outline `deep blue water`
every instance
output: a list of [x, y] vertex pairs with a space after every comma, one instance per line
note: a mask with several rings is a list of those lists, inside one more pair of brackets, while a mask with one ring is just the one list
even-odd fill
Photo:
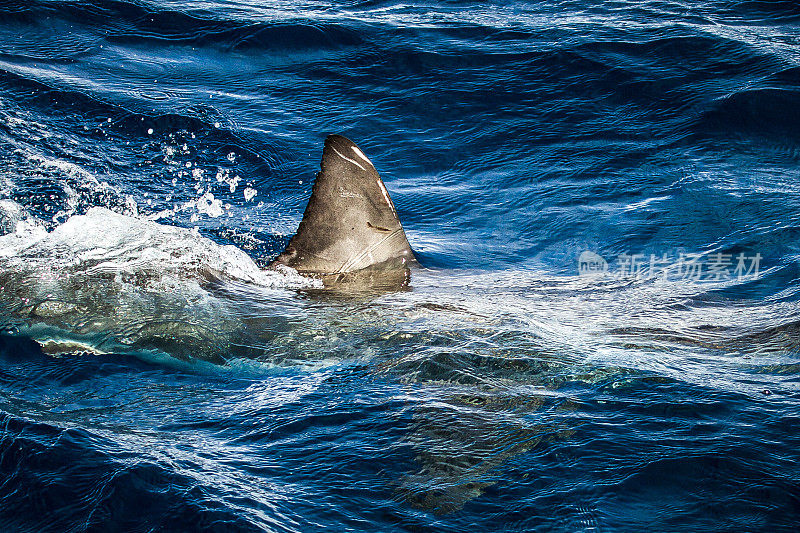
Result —
[[[795, 531], [800, 518], [800, 8], [793, 1], [664, 1], [442, 2], [66, 1], [0, 1], [0, 231], [0, 482], [0, 531]], [[309, 293], [296, 278], [261, 277], [233, 245], [263, 267], [282, 250], [299, 224], [328, 133], [342, 133], [357, 142], [381, 173], [424, 270], [413, 272], [409, 291], [354, 298]], [[605, 277], [580, 276], [578, 257], [587, 250], [609, 262]], [[668, 268], [666, 279], [630, 268], [629, 257]], [[191, 275], [206, 265], [226, 275], [227, 283], [204, 283]], [[712, 276], [714, 257], [727, 268]], [[705, 271], [687, 270], [690, 257]]]

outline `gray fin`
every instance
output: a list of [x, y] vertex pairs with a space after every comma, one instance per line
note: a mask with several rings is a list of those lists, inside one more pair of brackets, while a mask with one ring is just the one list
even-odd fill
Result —
[[317, 175], [310, 198], [297, 232], [281, 255], [276, 258], [271, 265], [284, 264], [306, 274], [336, 274], [371, 269], [379, 271], [403, 269], [417, 263], [387, 190], [374, 166], [355, 143], [340, 135], [329, 135], [325, 141], [320, 171]]

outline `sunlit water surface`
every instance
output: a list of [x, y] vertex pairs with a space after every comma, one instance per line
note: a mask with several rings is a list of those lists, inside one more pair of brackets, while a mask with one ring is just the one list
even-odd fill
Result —
[[[0, 431], [0, 529], [7, 531], [793, 531], [800, 519], [800, 282], [800, 9], [791, 1], [411, 3], [66, 1], [0, 2]], [[355, 140], [380, 170], [424, 269], [414, 271], [408, 290], [378, 294], [330, 294], [293, 272], [263, 270], [296, 230], [312, 185], [325, 135], [336, 131]], [[578, 258], [587, 251], [609, 262], [606, 276], [580, 275]], [[704, 272], [689, 271], [680, 258], [699, 257]], [[645, 270], [626, 269], [625, 258], [635, 254]]]

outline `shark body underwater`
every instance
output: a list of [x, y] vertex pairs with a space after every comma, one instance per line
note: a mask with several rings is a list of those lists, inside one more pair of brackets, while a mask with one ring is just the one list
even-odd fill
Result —
[[[18, 222], [14, 231], [0, 237], [0, 321], [0, 351], [30, 354], [37, 347], [48, 356], [130, 354], [162, 364], [168, 361], [192, 365], [210, 363], [215, 370], [229, 364], [235, 373], [266, 364], [295, 367], [333, 360], [374, 358], [376, 375], [393, 374], [425, 383], [428, 369], [416, 369], [415, 358], [402, 357], [404, 345], [451, 343], [461, 344], [457, 332], [429, 332], [410, 325], [440, 308], [435, 306], [376, 302], [373, 298], [406, 288], [413, 269], [420, 266], [410, 246], [392, 200], [375, 167], [356, 144], [339, 134], [326, 138], [321, 165], [299, 228], [283, 251], [262, 270], [239, 248], [219, 245], [191, 231], [95, 207], [46, 233], [42, 227], [28, 231]], [[391, 484], [394, 491], [411, 505], [442, 514], [459, 508], [495, 481], [494, 469], [540, 440], [539, 429], [512, 429], [521, 443], [495, 442], [495, 429], [508, 426], [507, 417], [497, 426], [491, 416], [496, 404], [502, 405], [506, 398], [495, 399], [454, 377], [453, 389], [444, 391], [459, 411], [475, 408], [469, 402], [490, 405], [487, 414], [467, 415], [463, 422], [450, 420], [449, 404], [414, 407], [413, 428], [406, 445], [418, 450], [421, 466]], [[454, 376], [444, 369], [430, 378], [434, 383]], [[464, 314], [457, 308], [458, 329], [464, 327]], [[438, 326], [450, 330], [449, 319]]]

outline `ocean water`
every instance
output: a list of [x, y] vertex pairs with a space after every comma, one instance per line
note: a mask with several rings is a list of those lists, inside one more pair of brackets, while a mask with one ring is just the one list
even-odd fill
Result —
[[[759, 0], [424, 2], [347, 1], [5, 0], [0, 12], [0, 531], [795, 531], [800, 520], [800, 10], [796, 2]], [[341, 133], [356, 141], [380, 171], [421, 264], [406, 290], [371, 294], [329, 294], [294, 272], [264, 270], [297, 229], [329, 133]]]

